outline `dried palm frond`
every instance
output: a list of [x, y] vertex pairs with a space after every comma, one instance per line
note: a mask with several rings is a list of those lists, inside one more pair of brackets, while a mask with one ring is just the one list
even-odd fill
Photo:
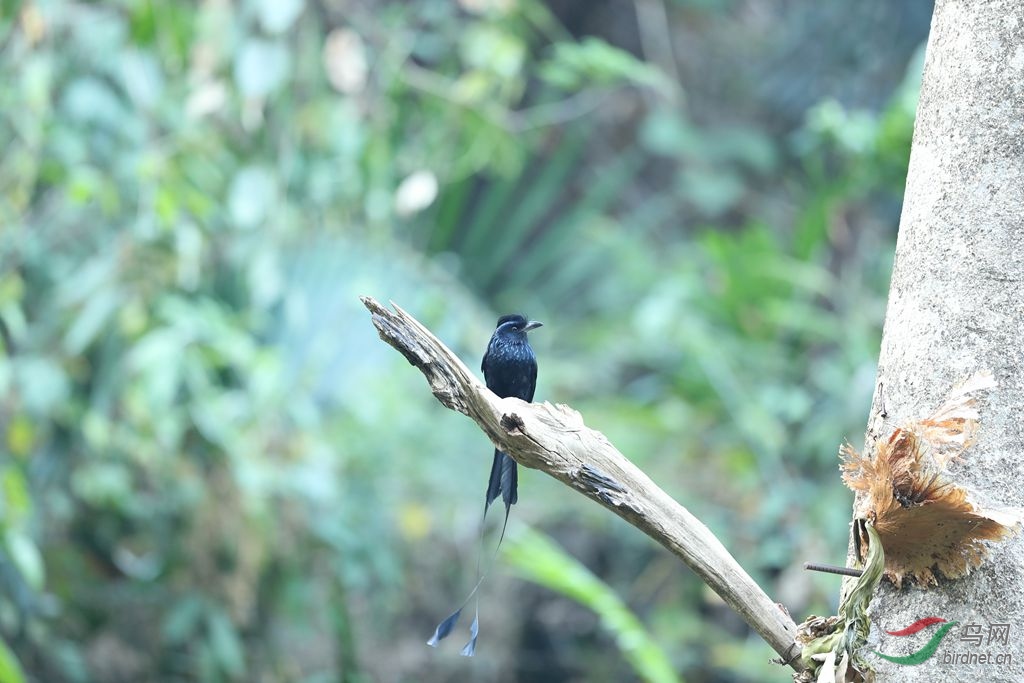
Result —
[[879, 444], [873, 455], [860, 455], [847, 443], [840, 448], [842, 476], [845, 484], [858, 495], [854, 516], [872, 521], [885, 550], [885, 575], [899, 587], [907, 577], [913, 577], [922, 587], [936, 583], [935, 568], [948, 578], [960, 578], [981, 564], [988, 553], [987, 541], [1001, 540], [1017, 528], [1024, 517], [1024, 509], [987, 507], [974, 500], [970, 493], [949, 478], [948, 464], [963, 454], [974, 442], [980, 418], [975, 393], [996, 386], [991, 373], [979, 373], [953, 389], [945, 402], [929, 417], [897, 427], [887, 440]]

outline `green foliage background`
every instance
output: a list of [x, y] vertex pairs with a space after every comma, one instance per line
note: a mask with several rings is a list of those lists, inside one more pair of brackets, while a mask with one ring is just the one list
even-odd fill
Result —
[[[479, 655], [470, 661], [422, 643], [470, 585], [490, 445], [468, 421], [441, 408], [401, 357], [378, 341], [356, 295], [369, 294], [411, 310], [475, 367], [498, 313], [522, 310], [546, 323], [532, 338], [541, 362], [537, 399], [569, 403], [714, 530], [740, 561], [795, 617], [834, 610], [837, 582], [801, 573], [804, 560], [842, 560], [851, 501], [836, 477], [836, 446], [861, 434], [870, 396], [913, 118], [928, 3], [840, 2], [826, 12], [815, 3], [655, 2], [205, 0], [197, 3], [0, 1], [0, 521], [0, 681], [722, 681], [786, 680], [768, 648], [675, 560], [629, 526], [538, 473], [524, 472], [508, 545], [484, 591]], [[663, 7], [665, 22], [642, 19]]]

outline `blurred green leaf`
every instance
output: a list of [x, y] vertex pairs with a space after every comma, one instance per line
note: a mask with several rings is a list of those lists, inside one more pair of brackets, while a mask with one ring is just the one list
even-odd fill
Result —
[[276, 202], [276, 178], [270, 170], [261, 166], [248, 166], [241, 169], [232, 180], [228, 201], [229, 211], [234, 222], [238, 227], [251, 230], [263, 222]]
[[75, 319], [67, 333], [64, 342], [65, 348], [68, 353], [74, 355], [82, 353], [108, 324], [121, 302], [121, 294], [114, 288], [105, 288], [98, 291], [87, 301]]
[[285, 83], [290, 67], [290, 58], [288, 50], [280, 43], [266, 40], [251, 38], [242, 45], [235, 62], [234, 71], [235, 80], [242, 95], [251, 98], [264, 98], [273, 93]]
[[80, 468], [74, 473], [72, 481], [72, 491], [84, 500], [94, 505], [115, 507], [123, 503], [131, 498], [132, 483], [129, 471], [119, 463], [112, 463], [94, 462]]
[[734, 205], [743, 192], [745, 187], [742, 179], [733, 171], [726, 169], [693, 168], [685, 170], [679, 176], [679, 190], [704, 216], [717, 217]]
[[588, 37], [577, 43], [556, 43], [553, 48], [553, 54], [547, 61], [540, 65], [539, 74], [546, 82], [565, 90], [576, 90], [590, 86], [608, 86], [628, 83], [645, 86], [666, 95], [672, 94], [672, 85], [658, 69], [638, 59], [629, 53], [595, 37]]
[[63, 96], [63, 105], [71, 119], [84, 123], [101, 125], [112, 130], [117, 129], [127, 117], [125, 109], [119, 99], [107, 84], [97, 78], [85, 77], [73, 81], [65, 90]]
[[640, 130], [640, 141], [646, 149], [657, 155], [686, 157], [698, 154], [702, 148], [701, 132], [676, 111], [663, 107], [657, 109], [646, 117]]
[[17, 658], [4, 641], [0, 638], [0, 683], [24, 683], [26, 680], [24, 673]]
[[218, 610], [211, 612], [208, 616], [207, 623], [209, 630], [209, 641], [212, 652], [222, 670], [231, 678], [238, 678], [244, 675], [246, 667], [242, 643], [237, 632], [228, 617]]
[[163, 93], [164, 79], [159, 63], [150, 54], [136, 50], [126, 50], [122, 55], [120, 60], [121, 78], [126, 92], [136, 105], [143, 109], [150, 109], [157, 106]]
[[507, 538], [503, 555], [524, 577], [568, 597], [592, 610], [601, 618], [602, 624], [615, 638], [616, 643], [639, 677], [652, 683], [677, 683], [682, 680], [675, 672], [669, 658], [650, 636], [636, 617], [613, 591], [576, 560], [564, 552], [545, 535], [523, 527]]
[[16, 386], [28, 412], [38, 415], [48, 414], [67, 399], [70, 389], [67, 377], [60, 367], [52, 358], [38, 357], [28, 357], [19, 360], [15, 368]]
[[271, 34], [280, 34], [290, 29], [302, 12], [305, 4], [304, 0], [261, 0], [258, 4], [260, 23], [264, 30]]
[[201, 623], [205, 606], [201, 599], [194, 595], [188, 595], [169, 609], [163, 620], [161, 630], [162, 637], [168, 645], [178, 645], [187, 642], [194, 637]]
[[0, 523], [4, 527], [17, 527], [22, 525], [28, 518], [32, 511], [32, 501], [26, 480], [19, 468], [10, 465], [0, 470], [0, 492], [3, 496], [0, 500]]
[[12, 562], [19, 572], [26, 583], [34, 590], [40, 590], [44, 587], [45, 575], [44, 562], [38, 547], [30, 537], [21, 531], [8, 528], [4, 536], [5, 545]]
[[514, 35], [500, 30], [498, 26], [482, 23], [472, 25], [462, 38], [460, 46], [463, 59], [469, 66], [479, 69], [485, 69], [500, 77], [508, 79], [518, 75], [525, 60], [525, 47], [521, 39]]

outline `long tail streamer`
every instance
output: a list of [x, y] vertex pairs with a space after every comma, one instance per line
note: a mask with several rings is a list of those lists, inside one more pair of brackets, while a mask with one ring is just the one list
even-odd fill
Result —
[[[480, 526], [480, 533], [476, 567], [476, 583], [468, 595], [456, 610], [438, 624], [433, 635], [426, 643], [432, 647], [437, 647], [440, 641], [447, 637], [453, 630], [457, 624], [464, 608], [477, 593], [495, 560], [506, 532], [512, 500], [505, 499], [505, 505], [506, 511], [499, 539], [494, 551], [482, 574], [481, 571], [481, 560], [483, 552], [485, 524], [488, 510], [491, 500], [485, 500], [485, 505]], [[479, 632], [479, 597], [477, 596], [474, 619], [470, 627], [470, 639], [460, 652], [461, 656], [472, 657], [475, 653]]]

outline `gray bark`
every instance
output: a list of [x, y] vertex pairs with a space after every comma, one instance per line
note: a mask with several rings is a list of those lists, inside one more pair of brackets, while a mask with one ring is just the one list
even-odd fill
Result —
[[[952, 385], [981, 369], [991, 369], [999, 383], [983, 404], [979, 439], [967, 458], [953, 465], [952, 476], [976, 493], [978, 501], [993, 506], [1024, 506], [1024, 261], [1021, 240], [1024, 235], [1024, 2], [1020, 0], [937, 0], [929, 41], [882, 345], [876, 390], [866, 437], [868, 450], [901, 422], [925, 416], [940, 404]], [[930, 615], [958, 621], [930, 660], [918, 666], [901, 666], [870, 656], [882, 681], [1024, 681], [1024, 537], [1018, 535], [993, 547], [990, 559], [968, 577], [925, 590], [912, 586], [899, 591], [884, 580], [872, 604], [872, 648], [889, 654], [904, 655], [924, 645], [932, 630], [907, 639], [884, 634]], [[1011, 654], [1012, 663], [951, 663], [946, 654]], [[1010, 624], [1008, 644], [987, 643], [990, 624]], [[983, 641], [979, 646], [962, 639], [967, 625], [980, 625]]]

